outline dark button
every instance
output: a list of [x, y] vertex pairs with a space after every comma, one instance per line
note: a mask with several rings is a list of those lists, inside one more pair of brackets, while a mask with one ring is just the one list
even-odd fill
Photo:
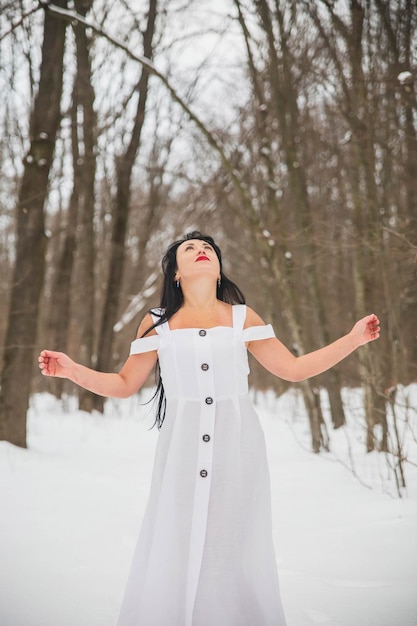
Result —
[[204, 470], [204, 469], [200, 471], [200, 476], [203, 477], [207, 477], [207, 473], [208, 474], [206, 470]]
[[205, 402], [207, 405], [211, 405], [213, 402], [213, 398], [209, 397], [208, 396], [205, 400]]
[[207, 363], [203, 363], [201, 366], [201, 368], [203, 371], [207, 371], [209, 369], [209, 365]]
[[207, 335], [205, 334], [207, 334], [205, 330], [200, 330], [199, 333], [200, 336], [203, 337]]
[[209, 442], [210, 440], [210, 436], [208, 434], [204, 434], [202, 438], [204, 442]]

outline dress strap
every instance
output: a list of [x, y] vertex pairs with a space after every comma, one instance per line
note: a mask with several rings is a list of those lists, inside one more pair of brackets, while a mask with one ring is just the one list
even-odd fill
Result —
[[240, 304], [238, 305], [233, 305], [232, 309], [233, 321], [233, 327], [235, 331], [242, 331], [243, 329], [246, 318], [246, 304]]
[[139, 338], [135, 340], [131, 343], [130, 355], [137, 354], [158, 350], [160, 342], [160, 337], [157, 335], [150, 335], [143, 338]]
[[260, 326], [254, 326], [246, 328], [243, 332], [243, 337], [245, 342], [248, 342], [258, 340], [266, 339], [275, 337], [275, 333], [271, 324]]
[[[149, 352], [154, 350], [158, 350], [160, 345], [161, 335], [165, 334], [169, 329], [168, 323], [165, 322], [155, 327], [156, 334], [148, 335], [138, 338], [131, 343], [130, 355], [135, 354], [140, 354], [145, 352]], [[156, 324], [164, 312], [163, 308], [157, 308], [150, 311], [153, 323]]]
[[[152, 317], [153, 323], [157, 323], [159, 319], [160, 319], [164, 312], [164, 309], [160, 308], [155, 308], [150, 311]], [[163, 323], [156, 326], [155, 329], [158, 335], [162, 335], [168, 332], [169, 332], [169, 326], [167, 321], [163, 322]]]

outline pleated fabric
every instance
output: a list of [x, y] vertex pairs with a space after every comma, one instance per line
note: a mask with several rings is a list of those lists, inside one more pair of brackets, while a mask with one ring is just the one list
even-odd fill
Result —
[[136, 340], [132, 343], [131, 355], [157, 349], [167, 401], [166, 416], [158, 438], [150, 494], [131, 568], [117, 626], [286, 626], [281, 603], [272, 533], [269, 473], [263, 432], [248, 395], [248, 360], [245, 342], [270, 338], [275, 335], [270, 325], [244, 329], [246, 305], [234, 305], [233, 310], [233, 327], [197, 328], [170, 330], [168, 322], [156, 327], [158, 335]]

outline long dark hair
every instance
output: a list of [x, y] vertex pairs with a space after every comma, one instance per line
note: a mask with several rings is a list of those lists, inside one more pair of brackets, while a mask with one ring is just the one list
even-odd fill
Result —
[[[194, 231], [186, 234], [184, 238], [173, 242], [168, 248], [162, 260], [163, 283], [160, 301], [160, 311], [151, 309], [150, 311], [154, 316], [158, 317], [157, 321], [153, 324], [143, 333], [142, 337], [146, 336], [151, 330], [169, 320], [181, 307], [184, 301], [181, 285], [176, 286], [175, 276], [177, 269], [177, 248], [186, 241], [195, 239], [207, 242], [214, 250], [218, 258], [220, 266], [220, 280], [217, 285], [217, 298], [229, 304], [245, 304], [245, 299], [243, 293], [223, 272], [221, 251], [219, 247], [211, 236], [205, 235], [198, 231]], [[156, 400], [156, 416], [154, 425], [161, 427], [165, 417], [166, 407], [166, 399], [158, 359], [155, 370], [157, 388], [151, 400]]]

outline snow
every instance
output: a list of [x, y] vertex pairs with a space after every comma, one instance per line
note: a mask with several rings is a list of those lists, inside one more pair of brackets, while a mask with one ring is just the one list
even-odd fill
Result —
[[397, 78], [400, 83], [400, 84], [404, 84], [411, 83], [413, 79], [412, 73], [408, 71], [404, 71], [400, 73]]
[[[114, 626], [147, 497], [158, 431], [149, 429], [152, 424], [152, 407], [142, 405], [143, 398], [135, 397], [125, 401], [108, 401], [104, 415], [80, 413], [70, 397], [62, 404], [50, 395], [40, 394], [33, 397], [28, 419], [28, 450], [23, 450], [2, 441], [0, 447], [0, 624], [4, 626]], [[417, 626], [417, 477], [410, 472], [406, 497], [395, 498], [386, 475], [381, 483], [381, 454], [365, 455], [359, 436], [347, 435], [341, 431], [331, 432], [332, 453], [313, 455], [308, 448], [308, 427], [298, 396], [291, 391], [278, 398], [266, 394], [255, 398], [266, 437], [271, 473], [274, 533], [283, 602], [289, 626]], [[346, 467], [353, 459], [360, 481]]]

